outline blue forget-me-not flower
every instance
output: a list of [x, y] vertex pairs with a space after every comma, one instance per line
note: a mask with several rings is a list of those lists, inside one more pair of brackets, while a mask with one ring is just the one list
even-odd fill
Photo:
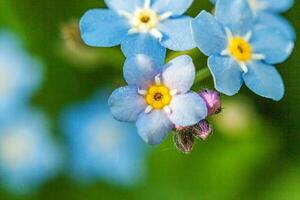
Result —
[[116, 121], [112, 116], [107, 105], [107, 98], [105, 92], [101, 92], [85, 102], [69, 107], [62, 113], [61, 124], [64, 133], [66, 137], [70, 162], [71, 175], [76, 179], [87, 182], [97, 180], [102, 180], [113, 184], [122, 185], [131, 185], [139, 181], [144, 176], [144, 162], [146, 155], [146, 147], [143, 142], [136, 133], [134, 126]]
[[115, 90], [109, 99], [109, 105], [114, 116], [118, 121], [135, 122], [140, 136], [148, 143], [152, 145], [161, 143], [175, 125], [182, 126], [190, 126], [195, 124], [201, 120], [206, 118], [207, 114], [206, 104], [198, 94], [190, 91], [194, 81], [195, 75], [195, 68], [191, 58], [188, 56], [181, 56], [174, 59], [162, 67], [158, 65], [149, 57], [145, 55], [140, 54], [127, 59], [124, 66], [124, 78], [129, 85]]
[[281, 77], [273, 65], [285, 61], [292, 51], [294, 46], [293, 42], [289, 39], [279, 30], [273, 28], [261, 26], [255, 26], [255, 20], [248, 3], [244, 0], [219, 0], [216, 5], [216, 12], [214, 16], [205, 11], [201, 12], [192, 23], [195, 41], [198, 47], [205, 55], [209, 56], [208, 64], [209, 68], [213, 75], [216, 89], [220, 92], [230, 96], [236, 94], [240, 89], [244, 82], [252, 91], [259, 95], [276, 100], [280, 100], [284, 94], [284, 85]]
[[[247, 1], [254, 15], [256, 24], [259, 25], [276, 29], [278, 29], [290, 39], [295, 41], [296, 35], [295, 31], [293, 27], [286, 19], [279, 15], [282, 13], [286, 11], [291, 8], [294, 2], [294, 0], [245, 0], [243, 1]], [[211, 2], [216, 3], [217, 0], [211, 0]]]
[[0, 31], [0, 119], [6, 118], [13, 113], [21, 109], [27, 104], [32, 94], [37, 90], [40, 85], [42, 77], [42, 73], [41, 69], [40, 62], [30, 56], [26, 52], [23, 48], [20, 41], [13, 35], [7, 31]]
[[109, 9], [93, 9], [86, 12], [80, 21], [80, 28], [82, 37], [87, 45], [99, 47], [111, 47], [121, 44], [122, 51], [127, 58], [136, 54], [145, 54], [150, 56], [159, 61], [163, 64], [166, 52], [166, 48], [178, 51], [188, 50], [195, 47], [190, 24], [192, 18], [183, 15], [193, 2], [193, 0], [108, 0], [105, 1]]
[[50, 136], [48, 123], [46, 117], [39, 111], [26, 110], [15, 114], [13, 119], [8, 121], [0, 121], [0, 181], [2, 181], [4, 186], [5, 186], [13, 192], [29, 192], [56, 174], [60, 166], [61, 162], [58, 148]]

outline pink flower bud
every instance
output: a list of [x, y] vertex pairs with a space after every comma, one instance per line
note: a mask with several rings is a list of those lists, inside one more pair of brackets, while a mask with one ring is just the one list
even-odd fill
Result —
[[208, 116], [214, 115], [215, 114], [219, 114], [217, 113], [221, 112], [221, 103], [220, 94], [218, 92], [211, 90], [202, 90], [199, 94], [201, 98], [205, 101], [208, 111]]
[[213, 131], [212, 127], [208, 121], [207, 120], [203, 120], [198, 123], [198, 124], [194, 126], [194, 131], [195, 129], [194, 135], [198, 138], [202, 140], [206, 140], [212, 133]]
[[186, 127], [175, 125], [175, 128], [177, 132], [184, 131], [182, 130], [186, 129]]

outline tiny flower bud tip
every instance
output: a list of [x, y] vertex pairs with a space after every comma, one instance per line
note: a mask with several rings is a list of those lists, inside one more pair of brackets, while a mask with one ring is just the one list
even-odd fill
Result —
[[218, 114], [221, 110], [221, 103], [220, 94], [217, 92], [212, 90], [208, 90], [204, 89], [206, 90], [202, 90], [199, 94], [201, 98], [205, 101], [208, 111], [208, 116], [215, 115], [213, 114]]
[[178, 131], [182, 131], [186, 128], [182, 126], [175, 125], [175, 126], [176, 131], [180, 132]]
[[179, 131], [181, 132], [175, 132], [174, 135], [174, 142], [177, 149], [183, 153], [188, 154], [192, 152], [194, 144], [194, 138], [192, 133], [184, 131]]
[[201, 121], [195, 126], [194, 127], [195, 130], [194, 133], [196, 137], [202, 140], [206, 140], [212, 133], [213, 131], [212, 127], [208, 121], [207, 120], [203, 120]]

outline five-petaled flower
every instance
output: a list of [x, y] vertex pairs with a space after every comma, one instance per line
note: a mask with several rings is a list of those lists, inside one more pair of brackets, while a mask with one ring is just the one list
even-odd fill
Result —
[[[295, 40], [296, 36], [296, 35], [295, 31], [293, 27], [286, 19], [279, 15], [279, 14], [284, 12], [291, 8], [294, 2], [294, 0], [244, 0], [242, 1], [247, 1], [254, 15], [256, 24], [261, 26], [268, 27], [276, 29], [280, 31], [284, 34], [291, 40]], [[216, 0], [211, 0], [212, 3], [216, 3], [218, 1]]]
[[120, 88], [113, 92], [109, 100], [109, 104], [113, 115], [118, 121], [135, 122], [140, 136], [148, 143], [153, 145], [161, 143], [175, 125], [182, 126], [191, 126], [206, 118], [207, 114], [206, 104], [198, 94], [189, 90], [193, 84], [195, 76], [195, 68], [191, 58], [188, 56], [181, 56], [174, 59], [162, 67], [158, 66], [152, 59], [145, 55], [139, 54], [126, 60], [124, 68], [124, 76], [128, 86]]
[[205, 11], [201, 12], [192, 23], [195, 41], [198, 47], [205, 55], [209, 56], [208, 64], [209, 68], [213, 75], [216, 89], [220, 92], [230, 96], [236, 94], [240, 89], [244, 82], [252, 91], [261, 96], [275, 100], [280, 100], [284, 94], [284, 85], [281, 77], [273, 65], [285, 61], [292, 51], [294, 46], [293, 42], [289, 39], [280, 31], [269, 27], [255, 26], [253, 14], [248, 3], [244, 0], [219, 0], [216, 5], [216, 12], [215, 17]]
[[86, 44], [98, 47], [109, 47], [121, 44], [122, 50], [126, 57], [130, 57], [136, 54], [146, 54], [157, 60], [160, 60], [162, 64], [165, 58], [166, 48], [173, 50], [180, 51], [188, 50], [195, 47], [191, 29], [191, 17], [183, 16], [185, 12], [192, 4], [194, 0], [108, 0], [104, 0], [110, 9], [94, 9], [87, 11], [80, 21], [80, 28], [82, 37]]
[[118, 122], [111, 115], [110, 110], [107, 104], [107, 96], [106, 92], [101, 90], [89, 99], [85, 101], [67, 108], [62, 112], [61, 119], [61, 126], [66, 138], [70, 161], [70, 170], [72, 177], [80, 182], [92, 182], [98, 180], [105, 181], [112, 184], [116, 184], [122, 186], [130, 186], [139, 182], [144, 175], [144, 163], [146, 156], [146, 146], [136, 133], [135, 127], [131, 124]]
[[62, 158], [60, 149], [51, 136], [49, 129], [49, 125], [47, 117], [43, 113], [38, 110], [25, 109], [13, 114], [12, 120], [0, 120], [0, 168], [1, 184], [14, 193], [25, 193], [30, 192], [57, 174], [62, 166]]

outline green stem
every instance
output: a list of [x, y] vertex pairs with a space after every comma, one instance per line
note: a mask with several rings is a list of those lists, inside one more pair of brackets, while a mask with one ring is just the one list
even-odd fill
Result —
[[211, 75], [211, 74], [208, 68], [203, 68], [205, 69], [200, 70], [196, 73], [195, 82], [196, 83], [198, 83], [210, 77]]

